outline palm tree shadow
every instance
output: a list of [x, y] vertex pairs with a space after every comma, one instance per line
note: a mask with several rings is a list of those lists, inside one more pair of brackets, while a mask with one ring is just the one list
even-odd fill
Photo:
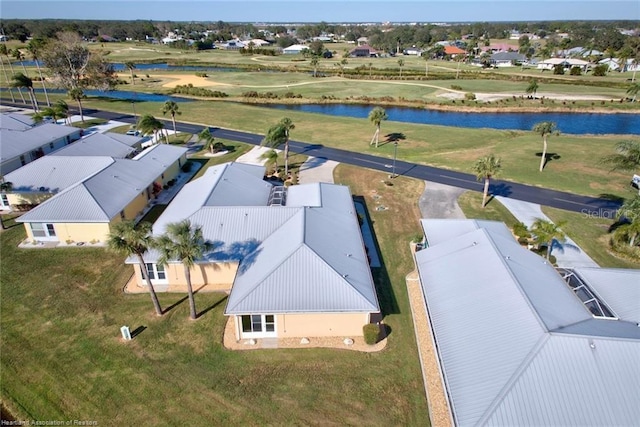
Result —
[[203, 316], [208, 312], [212, 310], [227, 300], [228, 296], [226, 296], [221, 299], [217, 301], [213, 304], [197, 314], [196, 318], [199, 318]]
[[162, 313], [163, 315], [169, 312], [181, 304], [188, 299], [188, 295], [175, 302], [171, 305], [162, 310]]
[[396, 143], [403, 140], [406, 140], [406, 137], [404, 133], [396, 132], [395, 132], [385, 135], [386, 139], [379, 144], [380, 147], [390, 143]]
[[[543, 169], [545, 168], [548, 163], [554, 160], [558, 160], [562, 158], [560, 155], [556, 153], [546, 153], [545, 160], [544, 159]], [[535, 157], [542, 157], [542, 152], [538, 152], [534, 154], [537, 156]]]

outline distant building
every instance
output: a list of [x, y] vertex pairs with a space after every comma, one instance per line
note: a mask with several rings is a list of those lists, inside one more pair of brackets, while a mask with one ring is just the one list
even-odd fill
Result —
[[349, 56], [352, 57], [377, 57], [379, 56], [379, 52], [368, 45], [366, 44], [364, 45], [360, 45], [356, 47], [349, 52]]
[[289, 54], [287, 55], [294, 54], [299, 54], [303, 52], [304, 50], [308, 50], [308, 46], [303, 45], [299, 44], [295, 44], [286, 48], [282, 49], [283, 54]]

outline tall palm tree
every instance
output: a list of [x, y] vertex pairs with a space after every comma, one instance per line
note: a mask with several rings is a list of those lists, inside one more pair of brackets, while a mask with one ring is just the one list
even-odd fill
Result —
[[179, 107], [177, 103], [173, 101], [169, 100], [165, 102], [162, 112], [164, 116], [168, 112], [171, 116], [173, 127], [174, 133], [178, 134], [177, 133], [175, 117], [176, 115], [180, 115], [183, 113], [179, 111]]
[[179, 262], [183, 265], [189, 298], [190, 314], [190, 319], [196, 320], [197, 316], [194, 296], [191, 281], [191, 269], [195, 264], [196, 261], [202, 259], [206, 253], [212, 248], [212, 245], [204, 239], [201, 226], [192, 226], [191, 221], [187, 219], [179, 222], [166, 224], [166, 233], [156, 239], [155, 246], [162, 252], [158, 264], [168, 265], [169, 262]]
[[404, 60], [399, 58], [397, 62], [399, 66], [399, 78], [402, 79], [402, 69], [404, 65]]
[[632, 83], [626, 92], [628, 95], [632, 96], [632, 102], [636, 102], [636, 100], [637, 96], [640, 91], [640, 83]]
[[285, 180], [287, 179], [289, 170], [288, 155], [289, 157], [289, 143], [290, 131], [294, 129], [295, 126], [290, 118], [285, 117], [277, 124], [269, 128], [265, 137], [263, 140], [262, 144], [274, 148], [284, 143]]
[[84, 119], [82, 103], [82, 99], [85, 97], [84, 92], [81, 88], [78, 87], [71, 89], [68, 91], [68, 95], [71, 99], [76, 101], [78, 103], [79, 113], [81, 117], [81, 120], [84, 124]]
[[370, 112], [368, 116], [369, 120], [376, 126], [376, 130], [369, 145], [373, 145], [375, 141], [375, 147], [378, 148], [380, 130], [382, 121], [387, 120], [388, 117], [385, 109], [378, 106], [373, 108]]
[[548, 121], [543, 121], [545, 122], [540, 122], [534, 125], [532, 129], [536, 133], [540, 134], [543, 140], [543, 150], [540, 164], [539, 171], [542, 172], [546, 162], [547, 146], [548, 148], [547, 140], [548, 136], [556, 131], [556, 123]]
[[615, 147], [616, 153], [605, 157], [603, 162], [610, 164], [613, 170], [632, 171], [640, 169], [640, 141], [627, 140], [618, 142]]
[[131, 79], [132, 85], [135, 85], [134, 70], [136, 67], [135, 63], [131, 61], [128, 61], [124, 63], [124, 66], [129, 70]]
[[315, 56], [311, 59], [310, 64], [313, 68], [313, 77], [317, 77], [317, 69], [319, 62], [319, 60], [317, 56]]
[[148, 251], [151, 247], [153, 242], [153, 238], [151, 234], [151, 224], [147, 222], [143, 222], [137, 224], [132, 220], [125, 220], [117, 223], [113, 225], [107, 241], [108, 247], [111, 251], [127, 256], [134, 255], [137, 257], [141, 273], [147, 284], [156, 314], [162, 316], [163, 312], [156, 294], [155, 289], [150, 279], [144, 257], [144, 253]]
[[482, 203], [482, 208], [486, 207], [490, 183], [490, 179], [500, 174], [501, 170], [501, 160], [492, 154], [490, 154], [477, 160], [473, 167], [473, 171], [476, 173], [476, 176], [479, 181], [484, 180], [483, 198]]
[[38, 112], [33, 115], [34, 122], [39, 123], [43, 121], [45, 117], [50, 117], [53, 119], [54, 123], [57, 123], [57, 119], [60, 117], [57, 110], [55, 108], [51, 107], [45, 107]]
[[69, 107], [67, 103], [63, 99], [59, 99], [54, 105], [53, 107], [57, 112], [57, 113], [60, 118], [64, 118], [67, 123], [70, 124], [69, 119]]
[[[15, 98], [10, 84], [8, 75], [6, 69], [4, 65], [4, 60], [1, 56], [0, 59], [0, 64], [2, 67], [2, 71], [4, 75], [6, 84], [7, 84], [9, 93], [11, 98], [12, 102], [15, 103]], [[0, 47], [4, 47], [7, 48], [3, 45], [0, 45]]]
[[13, 76], [11, 85], [14, 87], [27, 89], [34, 111], [38, 112], [38, 106], [37, 101], [33, 87], [33, 81], [30, 77], [20, 72]]
[[[0, 54], [5, 55], [7, 58], [8, 63], [11, 75], [15, 75], [11, 60], [11, 50], [7, 48], [5, 44], [3, 43], [4, 44], [0, 44]], [[18, 87], [18, 91], [23, 104], [27, 102], [26, 101], [23, 95], [22, 91], [20, 87]]]
[[48, 108], [52, 105], [49, 99], [44, 76], [43, 76], [39, 61], [39, 54], [43, 47], [45, 42], [41, 39], [33, 38], [27, 45], [27, 50], [34, 61], [36, 66], [45, 97]]
[[547, 246], [546, 255], [546, 259], [548, 260], [551, 254], [554, 241], [562, 242], [566, 239], [566, 235], [560, 228], [566, 223], [562, 222], [556, 224], [552, 222], [541, 218], [537, 218], [529, 229], [534, 236], [534, 241], [538, 247], [545, 245]]
[[535, 98], [539, 85], [536, 79], [532, 79], [526, 89], [526, 93], [529, 95], [531, 95]]

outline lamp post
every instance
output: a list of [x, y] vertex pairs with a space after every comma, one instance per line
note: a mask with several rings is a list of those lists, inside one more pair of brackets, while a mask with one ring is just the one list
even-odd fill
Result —
[[394, 154], [392, 168], [392, 174], [391, 178], [395, 178], [397, 176], [395, 172], [396, 161], [397, 153], [398, 141], [394, 141]]

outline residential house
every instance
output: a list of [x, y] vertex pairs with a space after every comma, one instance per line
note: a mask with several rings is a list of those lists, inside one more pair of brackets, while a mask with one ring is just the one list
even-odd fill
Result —
[[51, 154], [57, 156], [107, 156], [115, 158], [129, 158], [133, 157], [142, 150], [142, 145], [143, 138], [138, 136], [133, 136], [110, 132], [104, 133], [94, 133], [83, 138], [73, 144], [67, 146]]
[[290, 46], [283, 49], [282, 50], [283, 54], [299, 54], [303, 52], [304, 50], [308, 50], [308, 46], [303, 45], [299, 44], [295, 44]]
[[367, 45], [368, 43], [368, 38], [363, 36], [364, 37], [359, 37], [357, 40], [357, 44], [358, 46]]
[[349, 57], [379, 57], [379, 52], [370, 46], [366, 44], [362, 45], [359, 45], [351, 50], [349, 53]]
[[406, 55], [410, 55], [421, 56], [423, 51], [422, 49], [415, 47], [417, 46], [413, 46], [403, 50], [403, 54]]
[[454, 58], [461, 55], [463, 56], [466, 55], [466, 51], [456, 46], [450, 45], [446, 45], [448, 46], [444, 46], [444, 54], [447, 55], [452, 56], [450, 57]]
[[500, 52], [490, 55], [490, 64], [495, 67], [508, 67], [520, 64], [527, 61], [527, 59], [525, 55], [514, 52]]
[[627, 59], [625, 63], [620, 66], [620, 59], [616, 58], [606, 58], [599, 61], [598, 60], [598, 64], [604, 64], [608, 65], [609, 69], [607, 70], [612, 71], [626, 72], [629, 71], [636, 71], [640, 70], [640, 62], [637, 62], [633, 59]]
[[491, 221], [467, 220], [422, 220], [426, 247], [415, 254], [428, 322], [433, 338], [427, 340], [434, 347], [453, 425], [507, 425], [512, 426], [553, 425], [635, 425], [640, 418], [640, 368], [640, 313], [637, 302], [640, 295], [640, 270], [577, 269], [573, 271], [556, 271], [548, 261], [518, 244], [504, 224]]
[[82, 129], [48, 123], [36, 125], [28, 125], [33, 122], [26, 118], [22, 119], [15, 115], [5, 116], [3, 113], [0, 117], [0, 174], [5, 175], [37, 159], [69, 144], [81, 137]]
[[248, 44], [248, 42], [246, 43], [237, 39], [233, 39], [235, 40], [230, 40], [216, 46], [218, 47], [218, 48], [226, 50], [237, 50], [245, 48]]
[[[163, 144], [159, 144], [149, 148], [132, 159], [96, 158], [77, 156], [52, 156], [44, 162], [48, 169], [43, 166], [39, 174], [30, 179], [26, 174], [22, 180], [12, 176], [17, 186], [16, 192], [23, 195], [30, 190], [42, 194], [46, 192], [54, 193], [49, 198], [15, 220], [24, 224], [28, 241], [65, 243], [74, 242], [105, 242], [109, 233], [111, 225], [125, 219], [137, 219], [170, 181], [173, 182], [186, 162], [187, 149]], [[63, 167], [78, 164], [84, 160], [88, 164], [81, 173]], [[63, 169], [79, 179], [76, 183], [64, 177]]]
[[[184, 186], [153, 226], [153, 235], [160, 235], [165, 232], [167, 224], [188, 219], [194, 225], [202, 227], [204, 238], [213, 244], [213, 249], [191, 269], [191, 280], [196, 289], [206, 284], [210, 289], [230, 292], [224, 315], [233, 318], [236, 339], [279, 337], [362, 336], [362, 329], [380, 309], [354, 204], [348, 188], [340, 185], [317, 183], [286, 187], [273, 185], [263, 179], [265, 168], [261, 166], [233, 163], [210, 167], [202, 177]], [[183, 265], [177, 260], [165, 265], [158, 264], [159, 252], [152, 249], [144, 255], [147, 270], [157, 290], [186, 290]], [[136, 286], [146, 286], [136, 258], [130, 257], [126, 262], [134, 266]]]
[[560, 64], [565, 70], [570, 69], [574, 67], [579, 67], [582, 72], [586, 72], [589, 68], [591, 64], [587, 61], [571, 58], [551, 58], [541, 61], [539, 61], [537, 65], [537, 69], [543, 70], [553, 70], [556, 65]]

